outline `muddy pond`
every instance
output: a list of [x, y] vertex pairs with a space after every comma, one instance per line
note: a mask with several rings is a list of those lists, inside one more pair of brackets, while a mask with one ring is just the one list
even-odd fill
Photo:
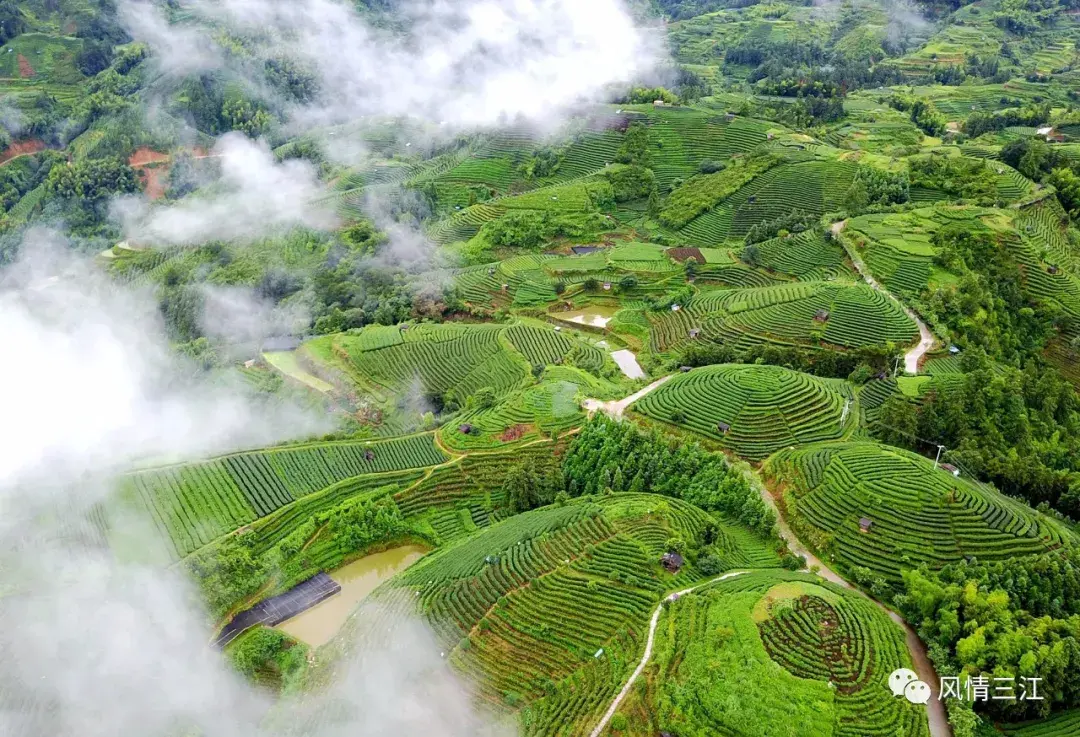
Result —
[[593, 305], [583, 309], [553, 314], [560, 320], [593, 327], [605, 328], [620, 308], [616, 306], [609, 306]]
[[386, 580], [406, 569], [422, 557], [430, 549], [417, 545], [406, 545], [366, 556], [328, 573], [331, 577], [341, 585], [341, 592], [293, 618], [279, 624], [277, 628], [312, 646], [322, 646], [333, 637], [360, 602]]

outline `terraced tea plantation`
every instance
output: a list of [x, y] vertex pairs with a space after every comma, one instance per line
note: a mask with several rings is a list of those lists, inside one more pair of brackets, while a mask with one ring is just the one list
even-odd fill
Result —
[[896, 302], [868, 286], [834, 282], [802, 282], [758, 288], [712, 291], [693, 299], [685, 309], [664, 314], [650, 314], [652, 351], [663, 353], [696, 339], [730, 344], [742, 348], [764, 343], [791, 344], [823, 342], [846, 348], [910, 344], [917, 336], [917, 327]]
[[[925, 709], [894, 697], [887, 687], [887, 675], [897, 668], [911, 667], [902, 630], [867, 598], [808, 575], [778, 572], [749, 572], [693, 592], [669, 606], [658, 629], [654, 660], [645, 673], [650, 685], [647, 699], [626, 709], [638, 726], [629, 734], [642, 735], [663, 731], [673, 734], [754, 734], [772, 737], [798, 737], [802, 735], [910, 735], [926, 737], [930, 734]], [[640, 721], [646, 711], [661, 715], [650, 732]]]
[[[754, 225], [786, 215], [794, 210], [818, 216], [839, 208], [857, 170], [857, 164], [832, 160], [812, 161], [797, 161], [776, 167], [755, 178], [712, 209], [696, 218], [679, 231], [681, 236], [694, 245], [712, 246], [730, 239], [741, 240]], [[791, 154], [794, 159], [801, 157], [797, 149]]]
[[845, 429], [840, 423], [845, 407], [853, 398], [849, 387], [842, 381], [821, 379], [780, 367], [747, 365], [705, 366], [677, 376], [633, 405], [633, 409], [648, 417], [687, 428], [720, 442], [724, 447], [750, 459], [760, 459], [786, 446], [840, 437]]
[[[126, 507], [145, 512], [153, 522], [171, 558], [178, 559], [231, 531], [317, 492], [352, 478], [438, 465], [449, 459], [436, 447], [432, 433], [376, 442], [322, 443], [236, 454], [204, 462], [138, 472], [126, 476], [121, 483], [114, 512]], [[102, 535], [109, 537], [109, 529], [102, 529]]]
[[[417, 593], [416, 604], [431, 624], [456, 668], [474, 677], [484, 700], [500, 708], [523, 707], [521, 722], [526, 735], [586, 734], [631, 670], [642, 649], [649, 616], [664, 591], [697, 581], [701, 575], [688, 568], [673, 576], [658, 565], [668, 538], [695, 539], [709, 518], [703, 511], [677, 500], [649, 495], [619, 494], [596, 504], [580, 500], [515, 516], [428, 557], [402, 575], [400, 585]], [[719, 526], [719, 543], [726, 567], [779, 564], [763, 542]]]
[[442, 394], [452, 390], [463, 400], [484, 387], [491, 387], [499, 396], [524, 386], [532, 367], [567, 363], [593, 372], [602, 369], [606, 360], [602, 351], [590, 342], [565, 335], [542, 323], [532, 322], [510, 326], [491, 324], [427, 324], [384, 327], [372, 326], [356, 333], [338, 334], [315, 340], [304, 349], [315, 359], [343, 369], [366, 390], [383, 403], [399, 392]]
[[786, 491], [785, 500], [790, 520], [803, 539], [824, 542], [825, 552], [846, 570], [862, 566], [892, 582], [898, 582], [902, 570], [925, 564], [934, 568], [970, 557], [985, 561], [1002, 560], [1052, 549], [1075, 540], [1075, 534], [1060, 523], [990, 488], [940, 469], [934, 470], [932, 461], [904, 450], [872, 443], [832, 443], [781, 451], [769, 460], [765, 470], [775, 486]]

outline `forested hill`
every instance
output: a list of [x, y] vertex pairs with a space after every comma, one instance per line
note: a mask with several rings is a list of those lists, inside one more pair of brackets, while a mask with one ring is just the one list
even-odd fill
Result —
[[[946, 735], [958, 737], [1076, 735], [1080, 718], [1080, 595], [1077, 588], [1080, 446], [1080, 1], [982, 0], [967, 3], [858, 0], [552, 0], [428, 2], [27, 0], [0, 3], [0, 291], [12, 354], [11, 400], [46, 449], [0, 480], [0, 502], [26, 500], [43, 545], [61, 544], [188, 574], [203, 595], [196, 630], [373, 551], [420, 542], [432, 553], [376, 592], [384, 612], [316, 650], [263, 627], [227, 653], [239, 670], [278, 694], [309, 696], [332, 680], [335, 663], [380, 639], [381, 629], [415, 614], [477, 706], [530, 735]], [[908, 666], [969, 677], [1012, 675], [1043, 679], [1045, 700], [918, 705], [891, 698], [883, 677]], [[26, 688], [0, 654], [0, 727], [11, 703], [44, 719], [65, 694]], [[41, 477], [78, 493], [44, 511], [26, 490]], [[323, 709], [298, 731], [318, 733], [339, 710]], [[900, 613], [912, 630], [906, 635], [881, 607]]]

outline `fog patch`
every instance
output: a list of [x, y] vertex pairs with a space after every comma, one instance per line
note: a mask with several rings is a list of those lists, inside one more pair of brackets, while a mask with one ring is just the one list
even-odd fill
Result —
[[316, 170], [307, 162], [298, 158], [277, 162], [266, 141], [254, 141], [234, 131], [221, 137], [211, 153], [219, 163], [221, 172], [219, 180], [206, 190], [168, 206], [154, 206], [141, 197], [127, 197], [114, 200], [111, 213], [121, 224], [127, 238], [136, 243], [156, 246], [201, 244], [207, 241], [249, 239], [285, 228], [303, 226], [318, 229], [328, 229], [337, 226], [337, 219], [330, 207], [316, 201], [322, 190]]
[[205, 379], [173, 355], [151, 291], [128, 289], [110, 280], [91, 260], [70, 254], [62, 237], [45, 231], [31, 231], [17, 261], [0, 273], [0, 339], [10, 360], [0, 361], [0, 404], [4, 409], [4, 453], [0, 455], [0, 485], [16, 485], [78, 479], [91, 472], [110, 473], [135, 461], [154, 457], [191, 458], [231, 448], [260, 446], [323, 429], [323, 422], [287, 405], [254, 402], [225, 381]]

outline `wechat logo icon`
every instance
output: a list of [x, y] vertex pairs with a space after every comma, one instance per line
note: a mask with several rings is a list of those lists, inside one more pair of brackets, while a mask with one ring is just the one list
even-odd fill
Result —
[[931, 697], [931, 690], [928, 684], [918, 679], [917, 674], [910, 669], [903, 668], [893, 671], [889, 678], [889, 687], [894, 696], [903, 696], [910, 702], [914, 704], [927, 704]]

